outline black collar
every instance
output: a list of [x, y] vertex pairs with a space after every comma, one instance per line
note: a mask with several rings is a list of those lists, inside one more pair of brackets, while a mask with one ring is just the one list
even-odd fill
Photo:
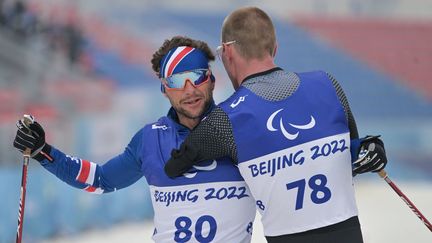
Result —
[[242, 85], [246, 80], [261, 76], [263, 76], [276, 71], [280, 71], [284, 69], [280, 68], [281, 67], [275, 67], [273, 68], [272, 68], [268, 70], [261, 72], [252, 74], [246, 77], [241, 83]]

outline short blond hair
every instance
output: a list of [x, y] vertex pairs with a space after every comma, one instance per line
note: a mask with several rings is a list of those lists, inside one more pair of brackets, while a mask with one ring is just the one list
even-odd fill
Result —
[[222, 42], [236, 41], [236, 51], [237, 49], [242, 57], [249, 59], [254, 58], [261, 59], [267, 55], [273, 56], [276, 46], [276, 40], [275, 29], [269, 16], [262, 10], [256, 7], [245, 7], [234, 11], [228, 16], [226, 18], [223, 23], [221, 36], [222, 38]]

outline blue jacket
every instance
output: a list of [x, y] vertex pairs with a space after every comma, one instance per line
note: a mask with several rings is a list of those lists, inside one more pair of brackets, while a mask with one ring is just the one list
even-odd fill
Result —
[[[171, 108], [167, 116], [162, 117], [156, 122], [147, 124], [135, 134], [123, 152], [102, 165], [68, 155], [53, 147], [50, 154], [54, 159], [53, 163], [46, 160], [40, 162], [46, 169], [63, 181], [74, 187], [98, 194], [110, 192], [129, 186], [144, 176], [149, 184], [154, 212], [155, 233], [152, 238], [157, 242], [250, 242], [251, 232], [255, 214], [255, 203], [236, 166], [227, 158], [205, 161], [199, 166], [195, 166], [181, 177], [173, 179], [166, 176], [164, 169], [165, 162], [169, 159], [173, 148], [178, 148], [189, 133], [189, 129], [177, 122], [176, 112]], [[202, 228], [203, 224], [211, 226], [208, 230]], [[215, 107], [213, 103], [209, 111]]]

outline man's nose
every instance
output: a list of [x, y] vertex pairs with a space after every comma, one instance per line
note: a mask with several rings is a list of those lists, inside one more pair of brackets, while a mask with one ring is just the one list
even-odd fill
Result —
[[187, 91], [191, 92], [195, 90], [196, 88], [194, 84], [188, 79], [188, 81], [187, 79], [184, 87], [184, 89], [187, 93]]

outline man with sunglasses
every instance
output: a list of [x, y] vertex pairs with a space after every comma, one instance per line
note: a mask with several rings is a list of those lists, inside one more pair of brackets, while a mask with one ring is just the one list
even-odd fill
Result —
[[28, 123], [23, 120], [16, 122], [19, 129], [13, 145], [21, 151], [30, 148], [34, 159], [38, 160], [43, 167], [65, 182], [77, 188], [94, 193], [107, 193], [129, 186], [144, 176], [149, 184], [154, 212], [155, 231], [152, 238], [156, 242], [250, 242], [255, 212], [254, 201], [237, 168], [226, 158], [208, 160], [186, 172], [180, 178], [172, 179], [165, 175], [164, 166], [173, 148], [178, 148], [180, 144], [193, 128], [215, 107], [212, 94], [216, 82], [208, 63], [216, 58], [206, 43], [185, 37], [178, 36], [164, 42], [162, 46], [154, 53], [151, 61], [153, 69], [160, 79], [162, 92], [168, 99], [172, 106], [167, 115], [162, 117], [156, 122], [147, 125], [137, 132], [123, 152], [102, 165], [67, 155], [45, 142], [45, 133], [41, 126], [30, 116], [26, 116]]
[[222, 44], [217, 50], [235, 90], [233, 95], [210, 112], [207, 116], [191, 133], [181, 146], [179, 150], [175, 150], [165, 167], [167, 174], [172, 177], [177, 176], [192, 166], [208, 159], [228, 156], [237, 164], [256, 201], [256, 207], [261, 214], [265, 237], [271, 243], [308, 243], [312, 242], [329, 243], [358, 243], [363, 242], [354, 193], [352, 175], [369, 171], [377, 172], [385, 167], [387, 161], [383, 143], [377, 136], [368, 136], [359, 140], [356, 124], [343, 90], [335, 79], [324, 71], [302, 73], [286, 72], [275, 65], [274, 60], [277, 45], [273, 23], [265, 12], [255, 7], [246, 7], [234, 11], [224, 20], [221, 37]]

